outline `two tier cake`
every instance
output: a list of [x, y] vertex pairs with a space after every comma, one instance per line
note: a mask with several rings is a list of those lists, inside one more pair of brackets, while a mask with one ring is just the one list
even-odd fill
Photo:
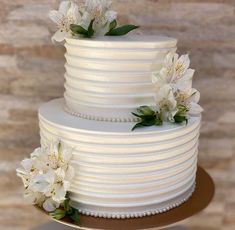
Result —
[[[67, 51], [65, 55], [66, 59], [65, 88], [64, 98], [53, 100], [41, 106], [39, 112], [41, 143], [42, 148], [46, 149], [52, 142], [59, 141], [73, 149], [70, 164], [75, 172], [68, 189], [70, 204], [73, 208], [84, 214], [98, 217], [121, 218], [140, 217], [165, 212], [185, 202], [194, 192], [197, 167], [198, 141], [201, 116], [197, 115], [190, 115], [189, 111], [197, 99], [191, 101], [190, 97], [196, 97], [198, 92], [191, 87], [192, 76], [194, 71], [189, 68], [188, 57], [180, 58], [175, 54], [177, 47], [177, 40], [170, 37], [125, 35], [120, 37], [108, 36], [98, 36], [90, 38], [66, 38], [65, 46]], [[187, 98], [184, 89], [186, 84], [191, 94]], [[132, 131], [133, 126], [140, 121], [138, 128]], [[165, 94], [163, 93], [166, 87], [173, 87]], [[42, 204], [49, 195], [45, 195]], [[57, 190], [50, 190], [51, 194]], [[140, 114], [136, 115], [136, 109]]]

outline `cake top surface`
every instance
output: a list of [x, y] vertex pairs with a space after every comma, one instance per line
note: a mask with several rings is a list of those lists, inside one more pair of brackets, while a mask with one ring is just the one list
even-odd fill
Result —
[[91, 38], [83, 38], [77, 39], [71, 38], [67, 38], [66, 41], [68, 44], [80, 46], [99, 47], [104, 46], [102, 47], [112, 46], [119, 47], [117, 46], [137, 47], [141, 48], [146, 46], [150, 48], [159, 47], [159, 46], [164, 47], [175, 47], [177, 43], [177, 39], [169, 37], [152, 35], [128, 35], [124, 36], [103, 36]]
[[82, 119], [71, 115], [64, 111], [64, 99], [56, 99], [49, 102], [41, 106], [39, 110], [39, 114], [40, 118], [45, 120], [47, 122], [52, 123], [57, 126], [67, 127], [65, 128], [82, 132], [86, 132], [99, 133], [106, 134], [104, 133], [110, 134], [114, 133], [116, 135], [120, 134], [121, 135], [129, 135], [127, 134], [135, 135], [147, 133], [157, 133], [161, 134], [162, 133], [167, 134], [168, 132], [172, 132], [180, 130], [186, 131], [192, 129], [192, 127], [199, 126], [200, 121], [201, 117], [191, 117], [189, 120], [187, 125], [183, 124], [182, 125], [169, 123], [165, 123], [161, 126], [146, 127], [145, 129], [139, 129], [132, 132], [131, 130], [134, 123], [130, 122], [126, 123], [121, 123], [111, 122], [98, 122], [98, 121]]

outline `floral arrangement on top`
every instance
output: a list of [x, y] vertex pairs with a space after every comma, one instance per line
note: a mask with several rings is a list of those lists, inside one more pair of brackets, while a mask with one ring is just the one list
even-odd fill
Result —
[[195, 70], [189, 68], [190, 64], [189, 55], [182, 55], [181, 57], [176, 53], [171, 52], [167, 55], [165, 59], [162, 67], [159, 71], [153, 72], [152, 77], [152, 81], [155, 91], [155, 99], [156, 107], [142, 106], [137, 109], [137, 113], [133, 113], [133, 115], [139, 118], [140, 122], [135, 125], [132, 130], [140, 127], [153, 126], [158, 126], [162, 125], [164, 121], [174, 123], [181, 123], [185, 122], [187, 125], [188, 117], [191, 115], [199, 115], [203, 110], [201, 106], [198, 103], [200, 99], [200, 94], [198, 90], [192, 88], [192, 81]]
[[70, 202], [68, 190], [70, 186], [75, 173], [73, 167], [70, 163], [72, 155], [72, 149], [63, 143], [56, 141], [58, 142], [52, 142], [49, 147], [43, 148], [39, 148], [34, 151], [29, 159], [26, 159], [21, 162], [21, 167], [17, 169], [17, 174], [22, 180], [25, 188], [24, 195], [26, 199], [30, 203], [38, 206], [43, 208], [47, 212], [55, 219], [61, 219], [67, 216], [71, 218], [74, 222], [79, 222], [80, 216], [77, 210], [70, 206]]
[[52, 41], [62, 42], [66, 38], [72, 37], [76, 38], [83, 37], [90, 38], [94, 36], [119, 36], [124, 35], [128, 33], [133, 30], [138, 28], [138, 26], [132, 25], [125, 25], [117, 28], [117, 13], [111, 9], [112, 2], [107, 0], [86, 0], [85, 4], [79, 5], [72, 1], [65, 1], [61, 2], [60, 6], [58, 11], [54, 10], [50, 11], [49, 16], [53, 22], [57, 23], [58, 30], [52, 38]]

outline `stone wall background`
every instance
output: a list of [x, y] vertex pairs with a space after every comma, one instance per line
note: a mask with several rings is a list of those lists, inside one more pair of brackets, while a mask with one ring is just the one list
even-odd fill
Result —
[[[200, 163], [209, 171], [216, 181], [217, 190], [214, 202], [203, 213], [185, 222], [192, 229], [235, 229], [235, 223], [235, 95], [235, 0], [187, 0], [114, 0], [114, 5], [120, 15], [120, 23], [130, 23], [140, 24], [142, 33], [173, 36], [179, 39], [178, 45], [180, 53], [189, 52], [191, 57], [193, 67], [197, 70], [194, 83], [196, 88], [200, 90], [202, 95], [201, 104], [205, 109], [201, 134], [200, 157]], [[49, 22], [47, 15], [50, 9], [57, 8], [60, 0], [0, 0], [0, 188], [0, 229], [12, 229], [23, 230], [28, 229], [40, 222], [46, 221], [45, 217], [39, 217], [39, 213], [23, 202], [21, 195], [21, 183], [15, 176], [15, 169], [22, 158], [27, 156], [33, 149], [39, 145], [37, 110], [40, 105], [48, 100], [63, 96], [64, 47], [56, 47], [52, 45], [50, 38], [55, 28], [53, 24]]]

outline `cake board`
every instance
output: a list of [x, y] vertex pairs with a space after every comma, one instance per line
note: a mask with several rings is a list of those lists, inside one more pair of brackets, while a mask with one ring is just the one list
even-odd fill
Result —
[[[87, 230], [128, 230], [159, 229], [166, 228], [186, 219], [198, 213], [204, 209], [209, 205], [213, 198], [215, 191], [215, 186], [213, 180], [207, 172], [202, 168], [198, 167], [196, 183], [196, 187], [195, 191], [188, 201], [178, 207], [164, 213], [146, 217], [141, 218], [123, 219], [110, 219], [98, 218], [82, 215], [81, 216], [81, 223], [78, 225], [73, 224], [72, 222], [67, 219], [64, 219], [59, 221], [52, 219], [58, 223], [51, 223], [32, 229], [33, 230], [51, 230], [55, 229], [60, 230], [70, 230], [74, 229]], [[174, 230], [186, 229], [182, 227], [176, 227], [174, 228], [168, 228]]]

